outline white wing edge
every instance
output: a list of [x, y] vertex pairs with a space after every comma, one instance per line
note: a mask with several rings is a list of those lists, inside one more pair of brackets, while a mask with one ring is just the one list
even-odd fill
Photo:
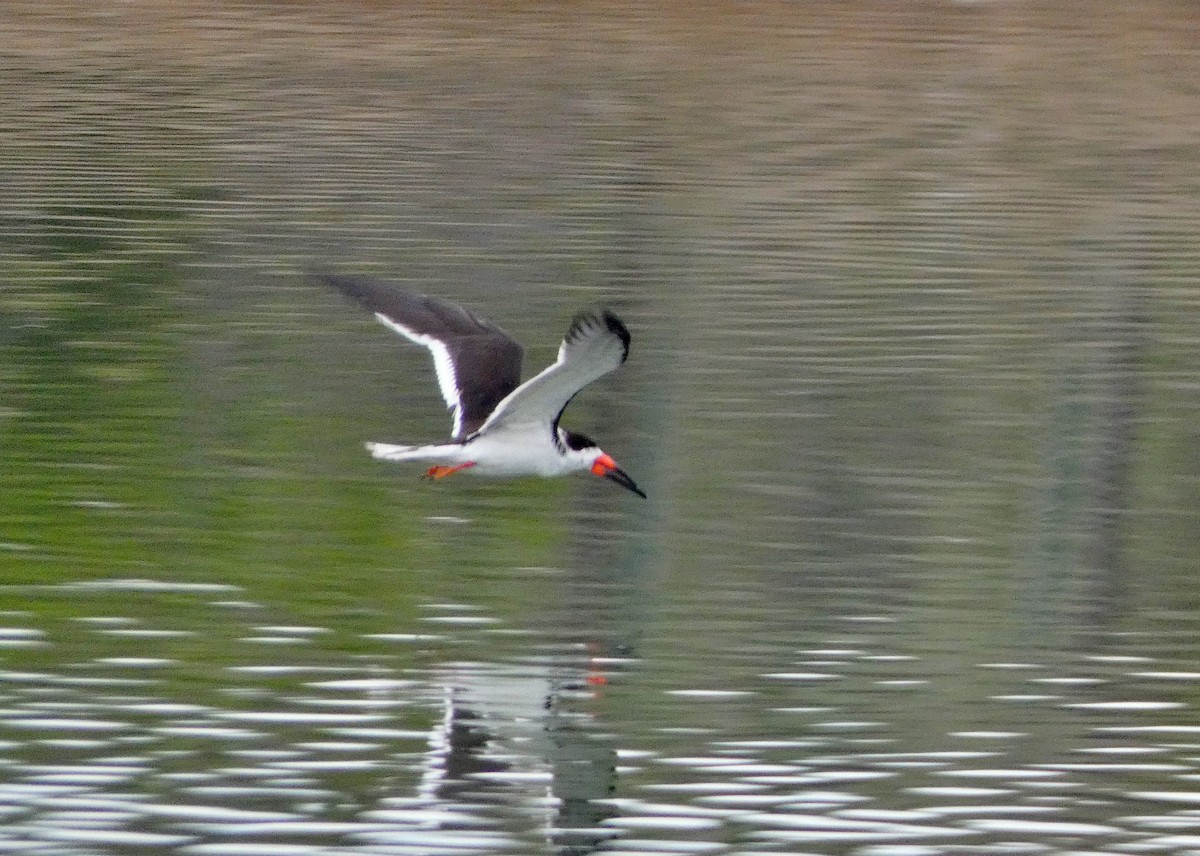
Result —
[[417, 333], [379, 312], [374, 315], [381, 323], [409, 340], [426, 348], [431, 352], [439, 387], [443, 398], [453, 417], [453, 428], [452, 437], [459, 437], [462, 429], [462, 410], [459, 391], [456, 382], [454, 364], [444, 343], [433, 337]]

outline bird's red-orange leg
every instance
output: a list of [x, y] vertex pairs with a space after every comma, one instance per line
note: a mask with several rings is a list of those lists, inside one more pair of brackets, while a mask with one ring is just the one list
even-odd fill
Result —
[[434, 466], [427, 471], [424, 476], [426, 478], [440, 479], [475, 465], [474, 461], [469, 461], [456, 466]]

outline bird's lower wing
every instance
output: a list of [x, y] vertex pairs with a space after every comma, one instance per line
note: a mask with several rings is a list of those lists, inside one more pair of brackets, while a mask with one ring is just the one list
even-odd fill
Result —
[[629, 334], [620, 320], [607, 311], [577, 316], [561, 345], [556, 362], [514, 390], [498, 404], [495, 410], [483, 424], [480, 431], [538, 424], [555, 425], [565, 407], [579, 390], [620, 366], [628, 356]]

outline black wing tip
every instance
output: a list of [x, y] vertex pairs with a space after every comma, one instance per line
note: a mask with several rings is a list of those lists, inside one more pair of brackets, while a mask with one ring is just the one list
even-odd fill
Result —
[[352, 275], [340, 274], [325, 270], [313, 270], [308, 272], [308, 276], [312, 279], [332, 287], [340, 289], [344, 288], [352, 282], [361, 278]]
[[337, 274], [326, 271], [317, 271], [310, 274], [313, 278], [327, 286], [331, 287], [369, 308], [369, 302], [372, 295], [388, 289], [397, 288], [394, 284], [385, 281], [357, 275]]
[[609, 331], [621, 339], [624, 349], [628, 353], [631, 341], [631, 336], [626, 326], [616, 315], [606, 308], [601, 311], [601, 315]]
[[631, 335], [623, 322], [610, 310], [603, 308], [598, 310], [581, 312], [575, 316], [565, 338], [568, 342], [572, 342], [594, 329], [606, 329], [608, 333], [617, 337], [622, 343], [623, 352], [622, 361], [628, 356], [631, 342]]
[[367, 294], [397, 294], [431, 300], [429, 296], [402, 283], [385, 278], [371, 275], [352, 273], [337, 273], [326, 270], [315, 270], [308, 273], [311, 278], [348, 295], [360, 299]]

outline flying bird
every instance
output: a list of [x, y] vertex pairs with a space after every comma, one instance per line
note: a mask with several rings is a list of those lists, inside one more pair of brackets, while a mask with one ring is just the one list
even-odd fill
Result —
[[425, 476], [437, 480], [461, 472], [496, 478], [531, 476], [551, 477], [586, 471], [610, 480], [644, 498], [646, 494], [591, 438], [562, 428], [559, 423], [565, 407], [583, 387], [619, 367], [629, 355], [630, 335], [624, 324], [608, 310], [581, 313], [574, 318], [559, 348], [556, 362], [521, 384], [523, 348], [499, 328], [451, 302], [379, 280], [356, 276], [322, 275], [323, 281], [357, 301], [394, 332], [431, 351], [440, 391], [453, 418], [450, 442], [417, 446], [369, 442], [364, 445], [376, 459], [392, 461], [423, 461], [432, 463]]

